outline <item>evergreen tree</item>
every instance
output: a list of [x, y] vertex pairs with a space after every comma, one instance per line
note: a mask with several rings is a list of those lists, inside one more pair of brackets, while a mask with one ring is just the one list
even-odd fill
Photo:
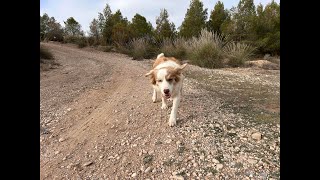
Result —
[[155, 31], [157, 40], [158, 39], [160, 39], [174, 37], [175, 35], [175, 27], [174, 23], [170, 23], [168, 17], [169, 19], [169, 17], [168, 13], [166, 9], [161, 9], [160, 15], [156, 20], [156, 26], [157, 24]]
[[140, 15], [141, 14], [137, 14], [132, 18], [132, 22], [130, 26], [130, 27], [133, 33], [133, 36], [136, 38], [138, 38], [150, 35], [152, 34], [152, 26], [150, 22], [148, 23], [147, 24], [146, 18]]
[[191, 0], [189, 8], [187, 11], [187, 12], [180, 28], [180, 35], [187, 38], [190, 38], [194, 36], [198, 36], [203, 28], [205, 28], [206, 24], [207, 14], [207, 8], [204, 9], [203, 7], [203, 3], [199, 0]]
[[246, 39], [250, 39], [251, 36], [252, 38], [253, 27], [255, 16], [255, 10], [254, 1], [252, 0], [240, 0], [236, 9], [234, 9], [234, 19], [236, 27], [235, 30], [236, 40], [240, 40], [239, 41]]
[[67, 35], [76, 36], [80, 35], [82, 34], [81, 29], [81, 25], [72, 17], [69, 18], [64, 22], [65, 26], [65, 32]]
[[211, 13], [209, 20], [207, 24], [207, 27], [209, 31], [213, 31], [219, 33], [221, 33], [221, 25], [222, 25], [225, 20], [226, 22], [227, 16], [228, 18], [228, 13], [226, 12], [224, 8], [224, 4], [222, 2], [218, 1], [215, 6]]
[[99, 31], [99, 24], [98, 20], [94, 18], [90, 24], [89, 29], [90, 27], [90, 36], [94, 37], [96, 43], [97, 42], [98, 42], [100, 36]]

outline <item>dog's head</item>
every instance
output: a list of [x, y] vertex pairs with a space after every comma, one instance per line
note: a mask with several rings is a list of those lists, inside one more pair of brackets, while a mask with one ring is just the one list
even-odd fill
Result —
[[150, 76], [151, 78], [151, 82], [154, 86], [158, 86], [160, 90], [163, 97], [167, 99], [170, 98], [174, 89], [175, 85], [176, 84], [180, 81], [181, 77], [181, 74], [183, 70], [186, 66], [188, 64], [184, 64], [179, 67], [174, 68], [172, 67], [166, 67], [158, 69], [154, 69], [148, 72], [145, 76]]

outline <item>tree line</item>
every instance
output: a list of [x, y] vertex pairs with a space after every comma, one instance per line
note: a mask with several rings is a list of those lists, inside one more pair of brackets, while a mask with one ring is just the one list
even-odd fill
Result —
[[46, 14], [40, 15], [40, 39], [65, 42], [75, 42], [79, 40], [85, 40], [87, 44], [95, 46], [99, 45], [106, 46], [127, 46], [132, 40], [140, 38], [151, 39], [154, 44], [161, 44], [167, 39], [175, 40], [179, 38], [190, 39], [199, 37], [203, 29], [220, 35], [227, 41], [240, 42], [255, 47], [257, 54], [262, 54], [280, 55], [280, 5], [273, 0], [265, 6], [261, 4], [255, 6], [253, 0], [240, 0], [237, 6], [227, 9], [224, 6], [223, 2], [219, 1], [214, 5], [212, 11], [208, 13], [208, 9], [203, 7], [203, 3], [199, 0], [191, 0], [183, 21], [180, 27], [176, 28], [174, 23], [170, 21], [169, 13], [166, 9], [162, 9], [158, 17], [156, 17], [156, 27], [153, 26], [143, 15], [136, 13], [130, 21], [122, 15], [121, 11], [112, 12], [110, 7], [107, 3], [103, 12], [99, 12], [97, 17], [92, 20], [90, 24], [90, 28], [89, 37], [85, 37], [80, 24], [72, 17], [68, 18], [64, 23], [64, 28], [56, 21], [54, 17], [50, 17]]

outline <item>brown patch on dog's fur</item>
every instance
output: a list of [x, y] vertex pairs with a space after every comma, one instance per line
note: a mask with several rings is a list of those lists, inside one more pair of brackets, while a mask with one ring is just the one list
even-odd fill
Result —
[[171, 67], [167, 67], [167, 72], [169, 73], [165, 76], [166, 80], [170, 79], [174, 79], [176, 84], [178, 82], [180, 81], [181, 70], [183, 70], [179, 68], [177, 69]]
[[170, 60], [175, 62], [180, 65], [181, 65], [181, 62], [175, 58], [173, 57], [163, 57], [165, 56], [161, 57], [155, 60], [154, 65], [153, 63], [153, 68], [154, 68], [160, 64], [166, 61], [169, 61]]

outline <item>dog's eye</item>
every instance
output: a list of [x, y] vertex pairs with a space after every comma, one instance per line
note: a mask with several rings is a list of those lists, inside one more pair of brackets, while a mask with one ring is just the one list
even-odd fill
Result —
[[162, 82], [162, 80], [157, 80], [157, 82]]
[[174, 79], [168, 79], [169, 83], [170, 82]]

